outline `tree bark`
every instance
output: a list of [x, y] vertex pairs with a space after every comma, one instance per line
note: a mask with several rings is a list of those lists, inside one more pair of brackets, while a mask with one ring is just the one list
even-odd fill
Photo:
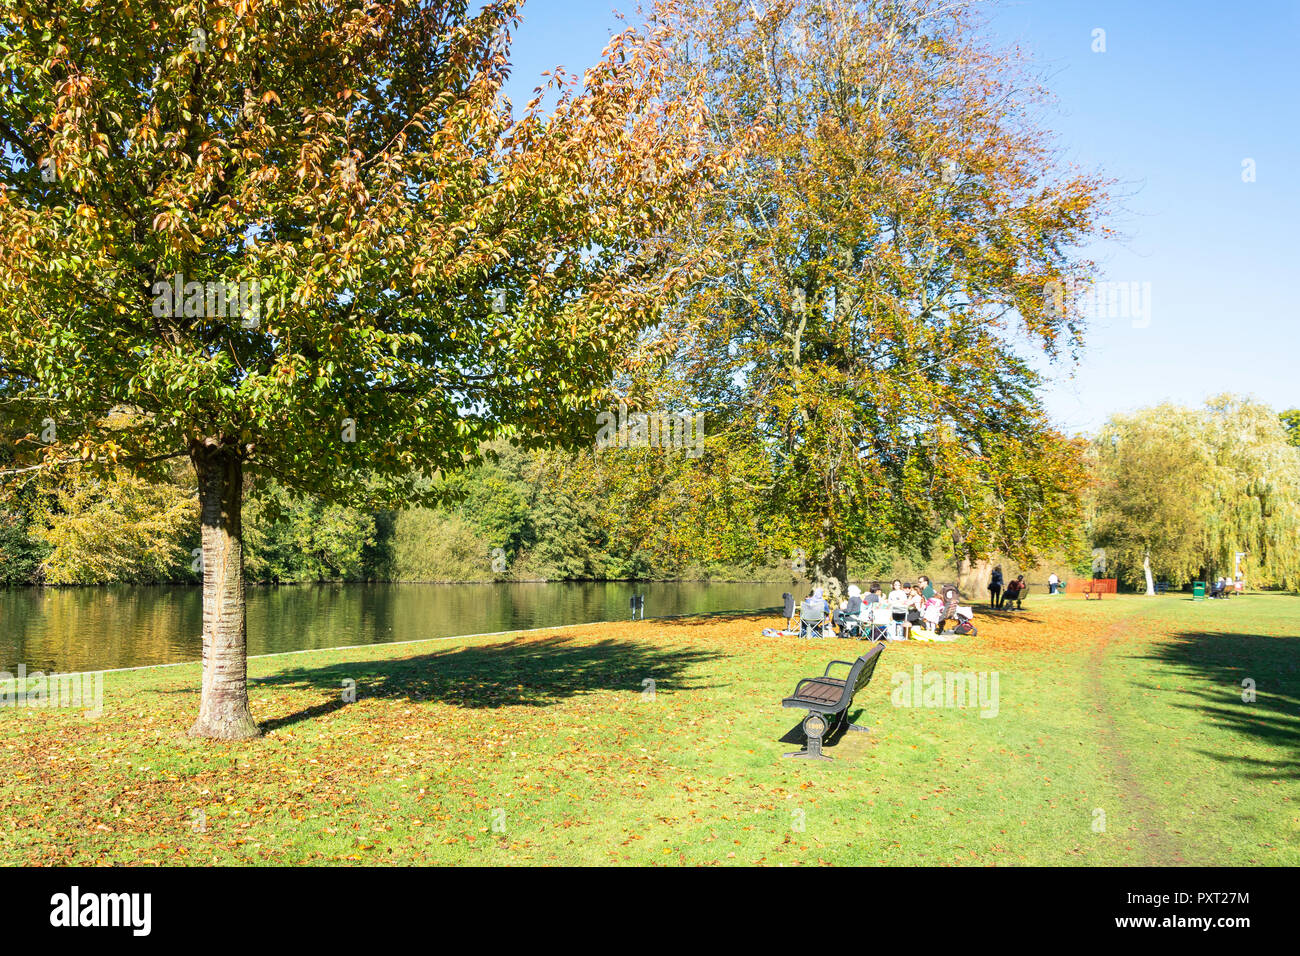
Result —
[[1155, 590], [1150, 561], [1149, 551], [1144, 554], [1144, 561], [1143, 566], [1146, 584], [1146, 595], [1151, 596], [1155, 595]]
[[986, 559], [972, 559], [968, 556], [962, 556], [957, 559], [957, 587], [959, 592], [968, 599], [977, 601], [987, 594], [987, 588], [992, 572], [992, 563]]
[[202, 556], [203, 621], [203, 674], [199, 717], [189, 731], [190, 736], [227, 740], [244, 740], [260, 735], [249, 708], [246, 673], [246, 613], [242, 542], [242, 461], [235, 448], [213, 441], [198, 443], [190, 450], [199, 485]]
[[957, 577], [956, 584], [958, 592], [969, 600], [978, 601], [987, 593], [987, 587], [992, 571], [992, 563], [986, 559], [979, 559], [972, 557], [970, 549], [966, 546], [966, 537], [960, 528], [953, 526], [950, 531], [953, 544]]
[[847, 593], [847, 558], [845, 549], [837, 543], [829, 543], [814, 563], [814, 584], [823, 588], [828, 600], [837, 600]]

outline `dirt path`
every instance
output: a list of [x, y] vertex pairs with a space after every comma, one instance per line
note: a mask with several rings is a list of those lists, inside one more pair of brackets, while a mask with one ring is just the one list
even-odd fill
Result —
[[1103, 679], [1108, 651], [1115, 640], [1128, 634], [1136, 622], [1128, 619], [1106, 629], [1094, 646], [1088, 659], [1086, 673], [1088, 689], [1093, 700], [1099, 734], [1098, 741], [1109, 764], [1125, 807], [1133, 813], [1138, 825], [1144, 864], [1154, 866], [1176, 866], [1188, 864], [1175, 838], [1164, 830], [1156, 804], [1144, 790], [1123, 745], [1118, 719], [1110, 703]]

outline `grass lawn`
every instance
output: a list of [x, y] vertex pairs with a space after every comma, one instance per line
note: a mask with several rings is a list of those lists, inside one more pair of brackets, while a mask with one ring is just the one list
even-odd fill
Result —
[[[834, 763], [781, 760], [802, 712], [779, 707], [798, 679], [866, 648], [865, 644], [760, 637], [771, 617], [747, 616], [597, 625], [523, 634], [277, 656], [250, 661], [252, 709], [267, 730], [263, 739], [235, 746], [184, 738], [198, 706], [199, 665], [108, 674], [98, 720], [74, 710], [0, 709], [0, 861], [7, 864], [582, 863], [605, 864], [1300, 864], [1300, 598], [1264, 595], [1196, 604], [1183, 596], [1083, 599], [1033, 595], [1019, 614], [979, 614], [980, 635], [948, 644], [891, 643], [860, 703], [871, 734], [849, 734], [827, 749]], [[900, 698], [919, 664], [923, 672], [972, 672], [997, 678], [996, 708], [934, 706]], [[343, 681], [356, 681], [356, 702], [342, 703]], [[1242, 701], [1245, 679], [1255, 681], [1254, 702]]]

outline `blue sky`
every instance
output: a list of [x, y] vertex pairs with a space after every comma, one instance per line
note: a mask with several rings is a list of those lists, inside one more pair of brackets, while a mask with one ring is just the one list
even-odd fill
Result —
[[[1055, 96], [1041, 122], [1054, 132], [1064, 159], [1117, 180], [1117, 212], [1111, 223], [1121, 238], [1084, 250], [1099, 263], [1103, 281], [1150, 284], [1150, 318], [1093, 316], [1081, 363], [1056, 370], [1046, 400], [1055, 420], [1068, 431], [1091, 431], [1111, 414], [1169, 400], [1192, 405], [1224, 390], [1251, 395], [1278, 408], [1300, 406], [1300, 308], [1287, 285], [1300, 271], [1300, 54], [1300, 0], [1264, 0], [1248, 4], [1207, 0], [1005, 0], [987, 6], [990, 32], [998, 42], [1023, 48]], [[610, 0], [529, 0], [513, 50], [515, 97], [522, 102], [542, 71], [559, 64], [576, 73], [595, 62], [616, 23]], [[1243, 182], [1243, 161], [1254, 160], [1255, 182]], [[1104, 30], [1105, 52], [1094, 52], [1097, 29]]]

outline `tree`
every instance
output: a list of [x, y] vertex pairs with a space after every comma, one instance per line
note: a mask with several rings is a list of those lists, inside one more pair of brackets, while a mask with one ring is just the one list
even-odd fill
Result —
[[1082, 483], [1081, 446], [1051, 429], [1036, 394], [1040, 379], [1029, 358], [1073, 354], [1083, 330], [1076, 310], [1062, 293], [1091, 269], [1073, 250], [1100, 230], [1105, 183], [1059, 167], [1045, 137], [1030, 118], [1035, 96], [1009, 58], [982, 50], [964, 4], [923, 0], [693, 0], [684, 4], [676, 76], [709, 90], [710, 131], [721, 145], [745, 152], [681, 243], [690, 256], [707, 255], [710, 269], [664, 334], [664, 345], [700, 407], [757, 442], [770, 457], [769, 511], [789, 518], [822, 583], [844, 582], [848, 558], [907, 545], [928, 546], [938, 528], [947, 529], [965, 587], [974, 585], [994, 550], [1027, 560], [1069, 533]]
[[50, 409], [58, 437], [28, 436], [22, 447], [40, 459], [22, 468], [116, 463], [146, 477], [171, 459], [188, 458], [197, 476], [203, 560], [203, 682], [196, 736], [235, 739], [257, 734], [247, 700], [242, 517], [246, 478], [254, 493], [272, 476], [285, 488], [339, 501], [416, 496], [473, 458], [483, 442], [505, 434], [526, 445], [590, 435], [589, 410], [607, 382], [619, 349], [691, 275], [665, 257], [661, 239], [712, 173], [698, 149], [695, 102], [658, 95], [664, 62], [663, 28], [623, 31], [581, 81], [560, 73], [518, 114], [502, 94], [518, 0], [366, 3], [210, 0], [175, 4], [0, 6], [0, 132], [7, 162], [0, 165], [0, 398]]
[[1107, 558], [1124, 580], [1154, 593], [1152, 577], [1157, 574], [1180, 584], [1196, 576], [1233, 575], [1239, 554], [1244, 554], [1252, 585], [1300, 588], [1300, 450], [1291, 445], [1277, 414], [1263, 405], [1231, 396], [1218, 396], [1200, 410], [1165, 405], [1111, 418], [1093, 443], [1094, 490], [1090, 508], [1093, 544], [1107, 549]]
[[1279, 416], [1287, 432], [1288, 441], [1293, 445], [1300, 446], [1300, 409], [1289, 409], [1280, 413]]
[[193, 486], [186, 488], [171, 482], [149, 483], [122, 470], [99, 476], [87, 469], [75, 468], [60, 473], [58, 483], [47, 490], [47, 507], [37, 510], [34, 534], [49, 550], [42, 567], [45, 584], [155, 583], [193, 579], [191, 568], [197, 510]]
[[1206, 443], [1203, 423], [1194, 411], [1166, 405], [1127, 416], [1115, 416], [1103, 428], [1092, 445], [1096, 485], [1093, 497], [1092, 539], [1095, 546], [1105, 548], [1108, 562], [1128, 584], [1144, 583], [1147, 594], [1155, 594], [1153, 574], [1179, 582], [1186, 581], [1202, 567], [1207, 545], [1203, 535], [1205, 518], [1212, 508], [1212, 452]]

